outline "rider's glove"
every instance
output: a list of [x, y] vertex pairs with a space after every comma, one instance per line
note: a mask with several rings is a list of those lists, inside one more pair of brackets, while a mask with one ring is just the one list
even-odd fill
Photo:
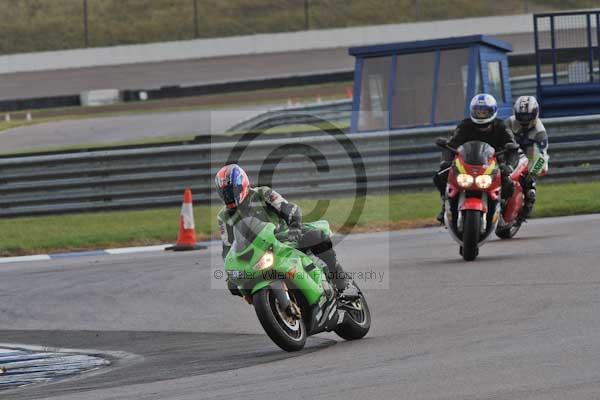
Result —
[[298, 227], [289, 227], [287, 238], [288, 241], [293, 242], [297, 242], [301, 239], [302, 235], [301, 229]]

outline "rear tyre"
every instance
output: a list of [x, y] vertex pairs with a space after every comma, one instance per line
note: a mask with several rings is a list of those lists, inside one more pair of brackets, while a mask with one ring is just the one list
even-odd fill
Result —
[[515, 223], [508, 227], [504, 227], [502, 228], [498, 227], [495, 232], [498, 237], [502, 239], [510, 239], [514, 237], [517, 233], [522, 225], [522, 222], [518, 221], [520, 222], [515, 222]]
[[[267, 334], [275, 344], [284, 350], [290, 352], [301, 350], [304, 346], [306, 341], [307, 335], [305, 324], [303, 318], [293, 318], [288, 316], [285, 311], [280, 309], [279, 304], [271, 288], [266, 288], [256, 293], [253, 297], [253, 304], [258, 318], [263, 328]], [[289, 292], [292, 302], [295, 302], [292, 292]]]
[[355, 340], [363, 338], [370, 331], [371, 318], [368, 306], [363, 294], [361, 293], [358, 299], [341, 303], [339, 308], [345, 311], [348, 315], [344, 322], [335, 328], [335, 333], [342, 338], [346, 340]]
[[481, 212], [474, 210], [466, 210], [464, 215], [463, 236], [463, 245], [461, 253], [465, 261], [471, 261], [475, 260], [478, 254], [478, 247], [480, 234], [481, 220]]

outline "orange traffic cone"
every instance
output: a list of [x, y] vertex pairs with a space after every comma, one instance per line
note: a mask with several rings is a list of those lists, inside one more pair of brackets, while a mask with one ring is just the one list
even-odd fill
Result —
[[198, 245], [196, 236], [194, 219], [192, 201], [192, 196], [191, 189], [185, 188], [179, 223], [179, 231], [176, 244], [177, 245], [169, 247], [165, 250], [175, 250], [175, 251], [203, 249], [207, 246]]

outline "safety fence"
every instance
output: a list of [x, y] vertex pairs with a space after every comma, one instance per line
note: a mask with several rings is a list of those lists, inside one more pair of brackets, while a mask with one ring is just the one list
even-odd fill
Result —
[[[554, 117], [598, 114], [600, 110], [600, 83], [595, 72], [600, 65], [600, 10], [554, 13], [534, 14], [534, 36], [536, 55], [536, 69], [538, 77], [537, 92], [543, 117]], [[551, 70], [552, 80], [542, 80], [542, 72]]]
[[[347, 135], [334, 130], [324, 134], [271, 139], [268, 135], [236, 138], [226, 142], [62, 154], [0, 159], [0, 213], [1, 217], [168, 206], [179, 204], [183, 188], [191, 186], [196, 202], [207, 203], [214, 199], [213, 177], [219, 167], [228, 162], [238, 162], [245, 167], [253, 181], [259, 184], [274, 184], [287, 196], [319, 198], [337, 195], [410, 190], [432, 188], [431, 178], [438, 165], [439, 152], [433, 144], [435, 138], [449, 134], [450, 127], [437, 127], [391, 132], [377, 132]], [[598, 179], [600, 175], [600, 116], [580, 118], [560, 118], [546, 121], [551, 143], [551, 165], [549, 175], [543, 181], [573, 181]]]

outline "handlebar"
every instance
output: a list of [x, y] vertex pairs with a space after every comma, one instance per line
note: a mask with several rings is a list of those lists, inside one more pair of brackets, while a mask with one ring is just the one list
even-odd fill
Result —
[[448, 141], [447, 140], [443, 138], [440, 138], [436, 140], [435, 144], [439, 147], [444, 148], [442, 149], [448, 150], [456, 154], [458, 152], [457, 149], [454, 148], [448, 145]]
[[[444, 138], [440, 138], [436, 140], [435, 144], [443, 149], [448, 150], [456, 154], [458, 153], [458, 150], [448, 145], [448, 140]], [[504, 149], [495, 153], [495, 156], [500, 156], [506, 153], [517, 151], [519, 150], [520, 146], [517, 144], [512, 143], [508, 143]]]

